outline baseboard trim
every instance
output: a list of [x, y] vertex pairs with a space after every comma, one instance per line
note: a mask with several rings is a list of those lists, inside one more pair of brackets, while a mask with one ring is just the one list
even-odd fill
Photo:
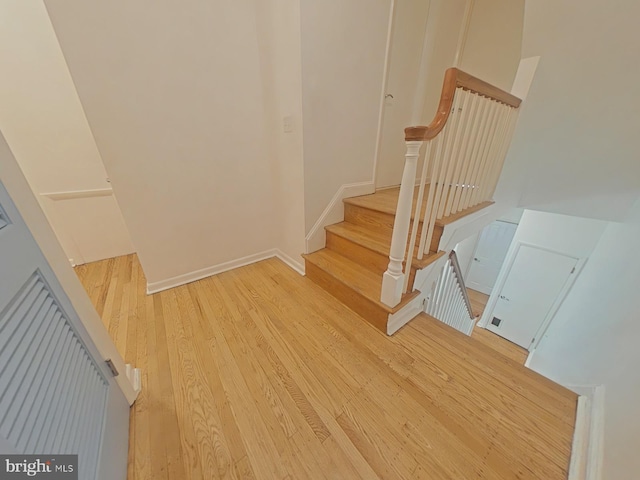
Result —
[[[536, 350], [534, 349], [530, 351], [525, 362], [524, 366], [528, 368], [529, 368]], [[486, 328], [486, 325], [485, 325], [480, 328]]]
[[295, 260], [283, 251], [279, 249], [275, 249], [275, 256], [294, 270], [298, 273], [303, 276], [305, 275], [305, 270], [304, 263]]
[[304, 268], [301, 262], [296, 261], [279, 249], [276, 248], [237, 259], [213, 266], [180, 275], [156, 282], [147, 282], [147, 294], [152, 294], [180, 286], [234, 269], [267, 259], [277, 257], [291, 268], [300, 274], [304, 276]]
[[135, 368], [130, 364], [126, 364], [126, 375], [130, 382], [135, 392], [136, 396], [140, 393], [142, 387], [141, 382], [141, 372], [139, 368]]
[[338, 190], [311, 229], [305, 239], [305, 253], [312, 253], [325, 247], [326, 239], [325, 226], [340, 222], [344, 220], [344, 210], [343, 199], [363, 195], [371, 194], [375, 192], [375, 187], [373, 181], [362, 182], [342, 185]]
[[602, 470], [604, 450], [604, 404], [605, 386], [569, 386], [569, 388], [579, 394], [575, 428], [572, 449], [568, 480], [602, 480]]
[[393, 314], [389, 314], [387, 324], [387, 335], [391, 336], [417, 316], [424, 311], [424, 304], [425, 296], [421, 294], [414, 299], [397, 312]]

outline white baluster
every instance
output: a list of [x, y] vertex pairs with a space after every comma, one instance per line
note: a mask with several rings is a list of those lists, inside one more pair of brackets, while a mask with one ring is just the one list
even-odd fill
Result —
[[460, 142], [462, 112], [460, 111], [462, 102], [466, 97], [466, 91], [462, 90], [456, 96], [456, 100], [454, 104], [454, 110], [455, 116], [448, 121], [453, 121], [453, 133], [450, 138], [445, 153], [445, 159], [447, 166], [445, 177], [440, 192], [441, 194], [438, 198], [437, 208], [435, 219], [441, 219], [443, 215], [445, 204], [451, 188], [450, 186], [455, 166], [455, 153], [459, 147]]
[[463, 190], [468, 183], [470, 174], [471, 156], [472, 147], [478, 130], [479, 120], [479, 115], [480, 97], [476, 94], [472, 94], [471, 97], [468, 125], [463, 138], [464, 146], [461, 153], [461, 166], [459, 174], [457, 177], [459, 180], [456, 186], [451, 206], [448, 205], [445, 215], [457, 212]]
[[475, 188], [481, 161], [481, 156], [480, 154], [483, 143], [488, 127], [492, 112], [493, 102], [483, 96], [482, 101], [482, 108], [483, 110], [480, 122], [480, 129], [476, 138], [474, 138], [474, 146], [472, 152], [472, 161], [473, 165], [467, 189], [463, 193], [459, 208], [459, 212], [469, 207], [471, 196]]
[[500, 167], [494, 179], [493, 184], [488, 194], [488, 198], [492, 198], [494, 193], [507, 155], [511, 142], [517, 121], [519, 110], [511, 108], [509, 123], [506, 135], [501, 147], [498, 157], [500, 162]]
[[395, 218], [390, 251], [388, 268], [383, 277], [381, 296], [381, 302], [393, 308], [400, 303], [402, 297], [404, 282], [403, 264], [411, 217], [412, 205], [417, 166], [417, 161], [422, 141], [406, 141], [407, 151], [405, 157], [405, 163]]
[[506, 130], [508, 119], [509, 107], [501, 104], [499, 107], [497, 125], [492, 137], [489, 140], [489, 151], [487, 157], [487, 163], [484, 176], [481, 180], [481, 187], [478, 193], [476, 202], [478, 203], [488, 200], [487, 195], [492, 183], [492, 178], [495, 174], [495, 170], [497, 163], [497, 153], [501, 145], [502, 140]]
[[453, 190], [452, 185], [456, 185], [457, 181], [456, 173], [460, 160], [460, 153], [463, 146], [464, 135], [467, 128], [469, 112], [468, 106], [469, 102], [470, 92], [462, 90], [461, 94], [462, 98], [461, 105], [459, 108], [455, 134], [452, 147], [448, 156], [449, 167], [447, 170], [447, 174], [443, 188], [443, 195], [438, 210], [437, 219], [442, 219], [445, 214], [446, 204], [453, 200], [452, 196]]
[[[427, 173], [429, 165], [432, 145], [432, 141], [427, 141], [427, 146], [424, 159], [415, 211], [413, 218], [414, 218], [411, 231], [409, 245], [407, 249], [405, 272], [410, 272], [413, 260], [418, 229], [420, 224], [421, 212]], [[408, 291], [408, 284], [410, 275], [405, 275], [404, 293]], [[418, 256], [420, 260], [422, 257]]]
[[491, 148], [492, 142], [495, 136], [500, 119], [500, 106], [502, 105], [497, 102], [493, 102], [493, 113], [487, 134], [483, 140], [484, 144], [482, 149], [479, 174], [474, 190], [471, 195], [470, 206], [474, 206], [481, 202], [480, 193], [482, 190], [486, 176], [489, 160], [489, 155]]
[[430, 244], [426, 243], [428, 232], [430, 228], [430, 217], [432, 212], [438, 176], [444, 168], [442, 157], [443, 139], [446, 135], [447, 127], [445, 127], [445, 131], [435, 138], [435, 155], [432, 163], [433, 165], [428, 193], [423, 222], [421, 237], [419, 244], [418, 259], [422, 259], [424, 254], [425, 248], [429, 251]]

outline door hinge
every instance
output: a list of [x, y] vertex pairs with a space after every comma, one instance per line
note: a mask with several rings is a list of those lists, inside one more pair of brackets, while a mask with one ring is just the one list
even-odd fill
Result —
[[108, 359], [104, 361], [115, 378], [116, 377], [120, 374], [119, 373], [115, 365], [111, 359]]
[[571, 271], [570, 274], [573, 274], [575, 272], [576, 268], [575, 266], [574, 266]]

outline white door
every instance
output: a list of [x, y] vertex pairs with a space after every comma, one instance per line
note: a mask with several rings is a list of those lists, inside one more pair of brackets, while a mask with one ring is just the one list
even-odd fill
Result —
[[[377, 188], [401, 184], [406, 148], [404, 137], [404, 129], [412, 124], [412, 119], [423, 44], [429, 12], [429, 2], [418, 2], [410, 0], [396, 0], [394, 6], [392, 35], [390, 40], [384, 109], [376, 178]], [[444, 71], [437, 74], [443, 75]]]
[[129, 405], [108, 367], [102, 360], [96, 348], [4, 187], [0, 182], [0, 445], [3, 453], [50, 455], [78, 454], [79, 479], [126, 479]]
[[376, 173], [376, 188], [400, 184], [403, 170], [406, 147], [404, 141], [404, 127], [428, 124], [435, 115], [439, 102], [445, 70], [454, 65], [460, 30], [464, 19], [467, 0], [433, 0], [429, 1], [395, 0], [393, 26], [388, 55], [386, 87], [386, 97], [383, 108], [383, 119], [379, 142]]
[[491, 317], [488, 322], [487, 329], [525, 348], [529, 348], [541, 328], [555, 310], [575, 269], [578, 259], [558, 253], [526, 245], [520, 245], [503, 286], [500, 291]]
[[490, 296], [505, 258], [514, 236], [517, 228], [516, 224], [500, 221], [495, 221], [482, 230], [471, 265], [466, 283], [469, 288], [479, 291]]

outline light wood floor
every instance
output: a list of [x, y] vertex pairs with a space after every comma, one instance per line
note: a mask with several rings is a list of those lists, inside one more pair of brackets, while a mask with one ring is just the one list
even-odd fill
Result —
[[132, 410], [129, 479], [180, 479], [191, 480], [225, 478], [302, 480], [307, 479], [566, 479], [576, 406], [575, 395], [470, 338], [423, 314], [391, 338], [384, 335], [306, 278], [300, 276], [275, 258], [150, 296], [145, 296], [145, 281], [136, 256], [127, 256], [78, 267], [77, 272], [124, 358], [142, 370], [143, 390]]
[[[482, 328], [476, 327], [472, 333], [472, 337], [498, 352], [506, 356], [521, 365], [525, 364], [529, 352], [525, 349], [486, 329]], [[472, 308], [476, 315], [481, 316], [488, 302], [489, 296], [472, 289], [467, 289]]]

